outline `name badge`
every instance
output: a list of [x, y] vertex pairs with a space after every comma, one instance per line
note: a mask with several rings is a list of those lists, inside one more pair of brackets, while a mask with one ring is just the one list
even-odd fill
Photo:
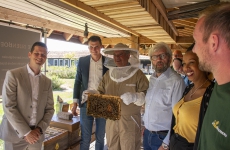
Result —
[[136, 86], [136, 84], [126, 84], [126, 86]]

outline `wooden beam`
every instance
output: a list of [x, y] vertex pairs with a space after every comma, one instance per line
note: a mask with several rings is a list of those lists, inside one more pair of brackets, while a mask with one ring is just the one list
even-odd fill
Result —
[[102, 44], [105, 45], [116, 45], [118, 43], [123, 43], [128, 45], [131, 44], [131, 38], [130, 37], [128, 38], [102, 38]]
[[173, 23], [171, 23], [173, 22], [168, 20], [167, 15], [166, 9], [162, 1], [163, 0], [152, 0], [153, 3], [156, 7], [167, 22], [170, 27], [176, 36], [178, 36], [178, 32], [175, 27]]
[[101, 19], [102, 20], [107, 22], [125, 31], [135, 35], [136, 36], [140, 36], [140, 34], [130, 29], [116, 21], [110, 18], [102, 13], [98, 11], [94, 8], [87, 5], [82, 2], [74, 0], [59, 0], [61, 1], [72, 6], [93, 16]]
[[63, 37], [67, 40], [65, 41], [69, 41], [73, 35], [74, 34], [64, 33], [63, 32]]
[[176, 43], [179, 44], [190, 44], [194, 43], [194, 40], [192, 36], [182, 36], [184, 37], [180, 36], [177, 36], [176, 39]]
[[52, 33], [54, 30], [52, 29], [50, 29], [47, 34], [47, 37], [49, 37]]
[[194, 28], [196, 23], [191, 23], [190, 21], [190, 23], [182, 21], [183, 20], [177, 20], [173, 21], [175, 25], [182, 25], [182, 26]]
[[78, 38], [81, 44], [82, 43], [83, 43], [84, 40], [82, 39], [85, 37], [79, 36], [79, 38]]
[[138, 37], [137, 37], [133, 35], [131, 35], [131, 48], [135, 49], [139, 49], [139, 44]]
[[120, 3], [111, 5], [101, 6], [95, 7], [97, 10], [105, 12], [103, 11], [113, 11], [119, 9], [125, 9], [140, 7], [138, 2], [136, 1], [132, 1], [134, 2], [130, 2], [128, 3], [129, 5], [128, 4], [127, 6], [127, 2], [123, 3]]
[[[123, 9], [125, 8], [118, 8], [112, 11], [113, 10], [103, 11], [102, 10], [103, 13], [109, 16], [115, 14], [120, 13], [120, 14], [124, 13], [128, 13], [137, 12], [137, 13], [141, 11], [145, 11], [145, 9], [139, 6], [137, 7], [127, 8]], [[96, 9], [98, 10], [97, 7]], [[100, 9], [99, 11], [101, 11]]]
[[204, 9], [198, 9], [190, 12], [188, 12], [182, 13], [170, 15], [168, 15], [168, 20], [182, 19], [191, 18], [198, 17], [198, 15], [200, 12], [201, 11]]
[[105, 50], [107, 48], [109, 48], [110, 44], [106, 44], [108, 45], [104, 45]]
[[184, 13], [192, 11], [202, 10], [207, 7], [211, 5], [217, 4], [221, 1], [219, 0], [208, 0], [210, 1], [206, 1], [193, 4], [189, 5], [185, 5], [185, 6], [178, 7], [179, 9], [171, 11], [168, 12], [169, 17], [171, 15], [172, 15]]
[[156, 43], [154, 40], [147, 38], [143, 36], [140, 36], [139, 39], [139, 43], [142, 44], [152, 44]]
[[[129, 45], [133, 42], [132, 41], [131, 37], [126, 37], [128, 38], [123, 37], [121, 38], [101, 38], [102, 40], [102, 44], [105, 45], [116, 45], [118, 43], [123, 43]], [[139, 44], [151, 44], [156, 43], [156, 42], [143, 36], [140, 36], [139, 39]]]
[[[67, 3], [64, 3], [58, 0], [43, 0], [41, 1], [46, 1], [46, 2], [51, 4], [52, 5], [58, 6], [62, 9], [66, 10], [83, 17], [85, 18], [86, 22], [88, 22], [88, 26], [89, 25], [94, 22], [97, 24], [101, 24], [102, 26], [106, 26], [112, 29], [112, 30], [116, 30], [115, 32], [117, 31], [126, 34], [126, 36], [129, 35], [129, 32], [125, 31], [118, 27], [113, 25], [107, 21], [102, 20], [96, 16], [94, 16], [77, 8], [72, 6]], [[99, 28], [95, 27], [94, 26], [91, 32], [94, 32], [94, 34], [100, 34], [103, 32], [97, 32], [97, 30], [101, 30]], [[111, 30], [109, 28], [108, 31], [103, 31], [106, 32], [110, 33]], [[103, 36], [105, 36], [104, 34]]]
[[77, 29], [69, 26], [54, 22], [53, 21], [41, 18], [30, 15], [16, 11], [2, 7], [0, 7], [0, 19], [6, 20], [10, 20], [14, 22], [18, 22], [31, 25], [38, 27], [41, 27], [54, 30], [61, 31], [63, 32], [72, 34], [77, 35], [83, 35], [83, 31]]
[[169, 30], [173, 30], [170, 28], [166, 26], [169, 26], [167, 22], [164, 18], [159, 12], [158, 15], [156, 9], [157, 11], [157, 9], [153, 2], [150, 0], [140, 0], [139, 2], [142, 7], [146, 9], [146, 10], [153, 19], [158, 21], [158, 24], [162, 27], [161, 30], [163, 30], [167, 32], [169, 36], [170, 37], [174, 40], [176, 40], [173, 31], [172, 32]]

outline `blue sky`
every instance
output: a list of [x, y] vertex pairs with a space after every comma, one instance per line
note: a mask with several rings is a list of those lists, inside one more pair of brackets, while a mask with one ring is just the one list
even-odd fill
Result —
[[88, 47], [85, 45], [78, 44], [70, 42], [68, 42], [57, 40], [47, 38], [47, 43], [48, 51], [73, 51], [84, 50], [88, 50]]

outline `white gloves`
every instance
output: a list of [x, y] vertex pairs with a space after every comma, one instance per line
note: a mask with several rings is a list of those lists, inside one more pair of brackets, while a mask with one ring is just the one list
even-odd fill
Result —
[[126, 105], [130, 105], [128, 104], [133, 103], [137, 105], [138, 106], [142, 106], [145, 102], [145, 94], [143, 92], [137, 93], [125, 92], [127, 93], [122, 94], [120, 97]]
[[89, 93], [92, 94], [98, 94], [100, 93], [96, 90], [86, 90], [84, 91], [83, 91], [82, 95], [82, 99], [81, 104], [85, 103], [88, 99], [88, 95]]

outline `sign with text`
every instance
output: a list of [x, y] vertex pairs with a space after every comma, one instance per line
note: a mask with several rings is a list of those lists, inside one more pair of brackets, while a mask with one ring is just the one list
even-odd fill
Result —
[[29, 62], [28, 53], [30, 50], [33, 44], [37, 41], [41, 41], [41, 32], [29, 29], [18, 27], [12, 25], [4, 24], [0, 24], [0, 96], [2, 93], [2, 87], [4, 80], [7, 69], [8, 70], [24, 66], [25, 65]]

